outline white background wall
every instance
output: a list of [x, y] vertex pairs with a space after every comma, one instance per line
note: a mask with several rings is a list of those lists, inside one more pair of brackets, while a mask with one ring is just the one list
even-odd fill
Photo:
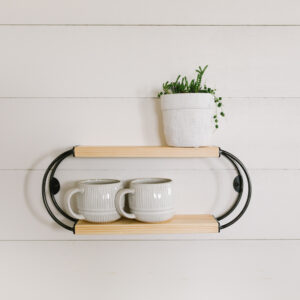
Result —
[[[300, 117], [299, 55], [300, 51], [300, 5], [298, 1], [249, 1], [155, 0], [149, 1], [127, 0], [101, 1], [0, 0], [0, 124], [1, 147], [0, 164], [1, 199], [0, 220], [0, 299], [80, 299], [84, 298], [123, 299], [248, 299], [299, 299], [300, 236], [299, 221], [300, 141], [299, 137]], [[237, 155], [247, 166], [253, 180], [253, 200], [246, 215], [234, 226], [216, 235], [78, 237], [58, 227], [47, 215], [41, 200], [41, 179], [46, 167], [55, 156], [74, 145], [164, 145], [157, 94], [162, 82], [176, 77], [178, 73], [192, 75], [195, 67], [209, 64], [207, 83], [217, 88], [224, 101], [227, 116], [215, 136], [215, 144]], [[100, 160], [68, 159], [60, 168], [57, 176], [63, 184], [63, 192], [74, 185], [74, 181], [86, 178], [114, 177], [126, 180], [142, 176], [165, 176], [176, 180], [177, 209], [179, 213], [221, 213], [236, 196], [231, 186], [234, 173], [230, 165], [219, 159], [169, 159], [104, 159]]]

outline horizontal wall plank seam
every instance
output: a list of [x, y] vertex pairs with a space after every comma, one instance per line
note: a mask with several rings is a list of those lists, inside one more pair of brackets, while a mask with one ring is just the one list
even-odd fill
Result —
[[29, 24], [23, 23], [25, 24], [0, 24], [0, 26], [38, 26], [61, 27], [70, 26], [77, 27], [299, 27], [300, 25], [300, 24], [70, 24], [61, 24], [63, 23], [57, 24], [45, 24], [39, 23], [33, 24]]
[[[2, 96], [1, 98], [0, 96], [0, 101], [11, 100], [49, 100], [53, 99], [70, 100], [106, 100], [111, 99], [116, 100], [120, 100], [124, 99], [129, 100], [144, 100], [146, 99], [151, 100], [156, 99], [156, 100], [160, 99], [156, 97], [142, 96], [126, 96], [122, 97], [118, 96], [106, 96], [108, 97], [100, 96], [94, 96], [92, 97], [88, 96], [86, 97], [82, 96], [78, 97], [74, 96], [70, 97], [59, 96], [55, 97], [49, 97], [45, 96], [37, 97], [6, 97]], [[259, 100], [257, 99], [266, 100], [272, 100], [279, 101], [292, 100], [296, 100], [300, 101], [300, 94], [299, 96], [291, 97], [266, 97], [264, 96], [260, 97], [242, 96], [238, 97], [222, 96], [223, 100], [234, 100], [238, 101], [242, 99], [251, 100]]]
[[100, 240], [102, 239], [94, 240], [89, 239], [71, 240], [67, 239], [55, 240], [47, 239], [49, 240], [41, 240], [43, 239], [37, 240], [26, 239], [20, 240], [22, 239], [10, 240], [0, 240], [0, 243], [13, 242], [72, 242], [70, 243], [79, 242], [144, 242], [179, 242], [177, 241], [184, 242], [193, 242], [197, 241], [214, 242], [226, 242], [230, 241], [234, 242], [245, 241], [256, 241], [261, 242], [278, 241], [283, 242], [296, 241], [300, 241], [300, 239], [288, 239], [290, 238], [275, 239], [269, 238], [271, 239], [237, 239], [239, 238], [233, 239], [228, 239], [224, 238], [216, 239], [185, 239], [187, 238], [179, 239], [181, 238], [175, 239], [145, 239], [139, 238], [141, 239], [114, 239], [110, 240], [106, 239]]
[[[235, 169], [233, 168], [214, 168], [200, 169], [202, 168], [197, 169], [191, 168], [177, 169], [163, 168], [159, 168], [155, 169], [151, 168], [151, 171], [159, 170], [170, 171], [203, 171], [203, 172], [210, 171], [232, 171]], [[247, 168], [248, 171], [276, 171], [280, 172], [285, 171], [287, 172], [292, 171], [300, 171], [300, 168], [279, 168], [273, 167], [275, 168]], [[47, 170], [43, 168], [31, 169], [33, 168], [25, 169], [16, 169], [14, 168], [10, 169], [6, 169], [8, 168], [2, 169], [0, 167], [0, 172], [20, 172], [29, 171], [36, 172], [44, 171]], [[59, 171], [67, 171], [71, 172], [78, 171], [110, 171], [112, 170], [107, 168], [101, 169], [88, 169], [60, 168]], [[140, 169], [134, 168], [129, 170], [131, 171], [143, 171], [146, 169], [144, 168]], [[124, 169], [114, 168], [114, 170], [119, 171], [127, 171], [130, 169]], [[120, 158], [128, 160], [133, 158]], [[146, 158], [138, 158], [141, 159], [148, 159]], [[100, 159], [107, 159], [105, 158], [99, 158]], [[98, 158], [94, 158], [94, 159], [98, 159]], [[153, 158], [156, 159], [158, 158]], [[201, 159], [203, 158], [198, 158]]]

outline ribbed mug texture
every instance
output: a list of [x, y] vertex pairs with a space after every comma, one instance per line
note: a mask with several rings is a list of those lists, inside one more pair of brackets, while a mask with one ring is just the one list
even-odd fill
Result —
[[83, 193], [77, 194], [77, 205], [79, 213], [83, 215], [88, 221], [105, 223], [106, 222], [111, 222], [119, 219], [120, 217], [115, 207], [115, 203], [114, 202], [116, 193], [121, 187], [121, 183], [118, 181], [113, 182], [97, 181], [84, 181], [79, 183], [79, 186]]
[[130, 184], [130, 188], [134, 190], [134, 193], [129, 193], [129, 206], [130, 210], [136, 217], [136, 219], [145, 222], [158, 222], [165, 221], [173, 217], [175, 211], [174, 208], [174, 202], [172, 192], [172, 187], [171, 180], [167, 179], [139, 179], [133, 180]]

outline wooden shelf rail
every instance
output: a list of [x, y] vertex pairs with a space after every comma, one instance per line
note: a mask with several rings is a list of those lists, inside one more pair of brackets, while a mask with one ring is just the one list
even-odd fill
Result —
[[219, 226], [217, 220], [211, 215], [175, 215], [172, 220], [160, 223], [143, 223], [135, 220], [123, 219], [110, 223], [104, 224], [96, 223], [92, 223], [82, 220], [78, 221], [75, 226], [75, 234], [84, 235], [102, 235], [110, 234], [108, 235], [117, 234], [121, 235], [124, 234], [178, 234], [195, 233], [219, 233]]
[[149, 146], [74, 146], [74, 156], [84, 158], [103, 158], [107, 157], [114, 158], [156, 158], [202, 158], [200, 157], [210, 158], [219, 157], [220, 155], [219, 147], [215, 146], [192, 148], [163, 147]]

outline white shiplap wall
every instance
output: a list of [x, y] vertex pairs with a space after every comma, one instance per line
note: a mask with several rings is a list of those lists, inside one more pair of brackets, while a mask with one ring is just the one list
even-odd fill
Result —
[[[114, 299], [184, 299], [192, 298], [233, 300], [238, 299], [299, 299], [300, 292], [297, 285], [299, 267], [300, 233], [297, 218], [299, 214], [300, 151], [300, 88], [298, 83], [300, 64], [300, 5], [298, 1], [223, 1], [219, 0], [157, 1], [118, 0], [112, 1], [35, 1], [0, 1], [0, 132], [1, 140], [0, 173], [1, 190], [0, 231], [1, 299], [80, 299], [88, 297]], [[253, 200], [246, 215], [235, 226], [217, 235], [106, 237], [76, 237], [55, 225], [46, 213], [41, 200], [41, 178], [46, 167], [57, 154], [76, 144], [121, 145], [164, 145], [158, 99], [154, 98], [162, 82], [181, 73], [191, 74], [198, 64], [209, 64], [207, 83], [216, 87], [225, 100], [227, 117], [215, 135], [215, 143], [239, 156], [249, 169], [254, 185]], [[166, 176], [176, 179], [177, 210], [182, 213], [201, 212], [218, 213], [228, 207], [235, 195], [231, 187], [233, 174], [230, 164], [218, 159], [193, 160], [129, 159], [78, 160], [68, 159], [60, 168], [58, 175], [63, 182], [63, 191], [74, 185], [74, 180], [97, 177], [114, 177], [126, 180], [141, 176]]]

